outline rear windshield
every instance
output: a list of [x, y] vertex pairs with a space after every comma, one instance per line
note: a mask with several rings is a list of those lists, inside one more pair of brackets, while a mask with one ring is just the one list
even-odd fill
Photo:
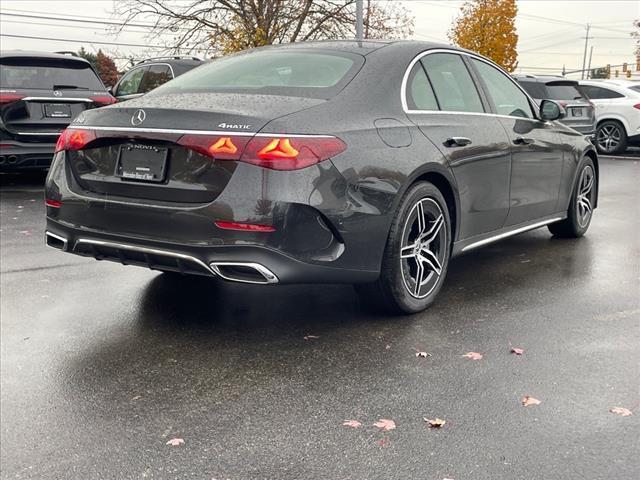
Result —
[[633, 86], [629, 87], [629, 89], [637, 92], [640, 92], [640, 85], [636, 86]]
[[575, 84], [561, 84], [555, 83], [549, 84], [545, 84], [541, 82], [519, 81], [521, 85], [532, 98], [539, 99], [564, 100], [572, 100], [585, 97]]
[[283, 51], [265, 50], [258, 50], [252, 52], [221, 58], [184, 74], [153, 91], [154, 95], [167, 93], [186, 92], [225, 92], [270, 94], [320, 98], [330, 98], [340, 91], [353, 77], [363, 63], [363, 56], [338, 52], [310, 50]]
[[14, 58], [2, 59], [0, 71], [0, 87], [16, 89], [42, 89], [46, 90], [61, 89], [105, 90], [105, 87], [89, 65], [81, 62], [40, 59]]

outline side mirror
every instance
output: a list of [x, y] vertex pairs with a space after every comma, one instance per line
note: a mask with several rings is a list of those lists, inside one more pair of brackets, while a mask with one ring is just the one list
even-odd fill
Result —
[[563, 118], [566, 114], [565, 110], [561, 105], [554, 101], [545, 99], [541, 101], [540, 106], [540, 116], [542, 120], [549, 121], [557, 120]]

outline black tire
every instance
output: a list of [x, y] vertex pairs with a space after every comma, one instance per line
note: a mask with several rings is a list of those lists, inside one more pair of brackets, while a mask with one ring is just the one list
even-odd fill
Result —
[[609, 155], [624, 153], [627, 147], [628, 138], [624, 126], [619, 122], [615, 120], [606, 120], [599, 124], [596, 131], [596, 141], [595, 141], [598, 152]]
[[[583, 236], [588, 229], [591, 221], [597, 192], [598, 180], [593, 162], [591, 158], [585, 157], [578, 172], [567, 214], [567, 218], [565, 220], [548, 225], [548, 229], [554, 236], [568, 238], [577, 238]], [[588, 194], [583, 193], [585, 189], [584, 178], [590, 171], [593, 179]], [[581, 214], [585, 211], [585, 198], [590, 208], [590, 212], [587, 219]]]
[[[383, 256], [380, 276], [378, 280], [371, 284], [356, 285], [356, 290], [367, 305], [374, 305], [394, 314], [411, 314], [419, 312], [427, 308], [433, 303], [439, 292], [446, 276], [451, 249], [451, 224], [446, 202], [442, 194], [433, 184], [426, 182], [419, 182], [409, 188], [403, 197], [390, 229]], [[412, 271], [421, 280], [417, 281], [411, 276]], [[405, 256], [401, 258], [401, 248]], [[419, 214], [423, 221], [418, 220]]]

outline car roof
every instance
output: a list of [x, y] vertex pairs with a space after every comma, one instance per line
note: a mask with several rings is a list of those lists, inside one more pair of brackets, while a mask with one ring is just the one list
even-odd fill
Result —
[[166, 57], [158, 57], [148, 58], [140, 61], [135, 64], [135, 66], [143, 65], [147, 64], [160, 63], [174, 65], [191, 66], [200, 65], [206, 63], [206, 60], [201, 59], [194, 57], [172, 57], [168, 56]]
[[566, 78], [562, 76], [544, 75], [520, 74], [514, 74], [513, 77], [517, 80], [523, 80], [540, 83], [563, 82], [574, 84], [578, 84], [578, 81]]
[[0, 58], [4, 59], [9, 58], [37, 58], [65, 60], [67, 61], [71, 60], [89, 64], [89, 62], [84, 58], [73, 55], [58, 53], [38, 51], [16, 50], [4, 50], [0, 52]]
[[627, 87], [636, 86], [640, 85], [640, 81], [625, 80], [613, 79], [590, 79], [586, 80], [581, 80], [580, 83], [590, 85], [596, 85], [600, 84], [611, 85], [622, 87]]
[[457, 47], [442, 43], [408, 40], [392, 40], [368, 39], [361, 41], [353, 39], [341, 39], [339, 40], [319, 40], [270, 45], [258, 48], [258, 50], [269, 49], [289, 50], [304, 49], [333, 50], [364, 55], [380, 50], [398, 49], [417, 52], [430, 49], [439, 48], [443, 48], [451, 50], [468, 51]]

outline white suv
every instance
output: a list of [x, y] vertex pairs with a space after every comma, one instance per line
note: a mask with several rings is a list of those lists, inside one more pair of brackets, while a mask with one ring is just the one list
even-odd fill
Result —
[[623, 153], [628, 145], [640, 145], [640, 82], [624, 80], [584, 80], [579, 82], [585, 92], [596, 108], [596, 120], [597, 124], [596, 145], [600, 153], [607, 154], [618, 154]]

